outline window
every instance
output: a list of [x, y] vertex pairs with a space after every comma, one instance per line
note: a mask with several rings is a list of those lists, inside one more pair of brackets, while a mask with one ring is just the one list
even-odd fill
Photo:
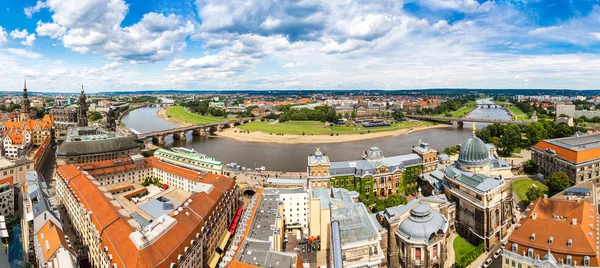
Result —
[[370, 192], [370, 186], [368, 185], [366, 186], [365, 187], [365, 194], [369, 194]]
[[515, 252], [516, 253], [518, 249], [518, 244], [514, 243], [512, 245], [512, 252]]
[[583, 265], [585, 266], [589, 266], [590, 257], [588, 256], [584, 256], [583, 261]]
[[572, 257], [571, 255], [567, 255], [566, 258], [566, 263], [567, 265], [571, 265]]
[[435, 259], [438, 255], [438, 246], [437, 244], [433, 246], [433, 256]]
[[511, 266], [514, 267], [515, 267], [515, 261], [514, 260], [511, 262]]
[[532, 258], [533, 256], [533, 248], [529, 248], [528, 251], [527, 256], [528, 254], [528, 257]]
[[567, 243], [567, 246], [570, 247], [572, 246], [572, 239], [569, 239]]
[[421, 248], [415, 248], [415, 260], [420, 261], [421, 259]]
[[506, 258], [505, 259], [505, 264], [508, 265], [510, 264], [510, 260]]
[[548, 242], [551, 246], [553, 242], [553, 237], [551, 236], [550, 235]]

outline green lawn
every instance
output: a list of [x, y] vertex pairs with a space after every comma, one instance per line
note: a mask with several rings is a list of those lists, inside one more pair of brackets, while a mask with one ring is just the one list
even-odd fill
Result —
[[468, 105], [470, 106], [465, 106], [456, 111], [452, 112], [451, 113], [452, 117], [456, 118], [463, 117], [470, 113], [472, 111], [477, 108], [477, 105]]
[[455, 253], [455, 260], [459, 260], [466, 255], [472, 251], [475, 250], [475, 246], [472, 245], [465, 240], [460, 236], [457, 236], [454, 241], [453, 245]]
[[548, 187], [539, 182], [535, 181], [531, 179], [521, 179], [516, 181], [512, 182], [513, 191], [515, 191], [520, 200], [527, 204], [531, 201], [527, 198], [526, 194], [527, 190], [534, 184], [539, 188], [546, 194], [548, 193]]
[[184, 107], [180, 106], [172, 106], [167, 108], [167, 116], [196, 125], [223, 121], [227, 119], [222, 117], [208, 116], [204, 116], [186, 111]]
[[435, 123], [423, 121], [394, 123], [390, 126], [386, 127], [375, 127], [367, 128], [360, 126], [343, 126], [335, 127], [326, 126], [324, 122], [310, 121], [289, 121], [281, 123], [255, 121], [238, 127], [241, 129], [248, 131], [258, 131], [266, 133], [293, 135], [302, 135], [303, 132], [306, 135], [330, 135], [331, 133], [340, 135], [357, 134], [364, 134], [377, 132], [390, 131], [415, 127], [435, 125]]
[[517, 117], [512, 119], [514, 119], [518, 121], [526, 120], [529, 119], [529, 115], [528, 117], [522, 110], [515, 106], [508, 106], [509, 111], [510, 111], [515, 115], [512, 117]]

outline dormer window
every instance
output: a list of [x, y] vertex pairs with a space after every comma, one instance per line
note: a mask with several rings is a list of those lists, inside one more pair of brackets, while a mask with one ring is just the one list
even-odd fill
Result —
[[572, 239], [568, 239], [567, 246], [570, 247], [572, 246]]
[[554, 237], [550, 236], [548, 242], [551, 246], [553, 243], [553, 238]]
[[513, 243], [512, 246], [512, 252], [516, 253], [518, 249], [518, 244], [517, 243]]
[[533, 256], [533, 248], [529, 248], [527, 253], [528, 257], [532, 258]]
[[567, 255], [566, 258], [566, 263], [567, 265], [571, 265], [572, 261], [572, 257], [571, 255]]
[[585, 266], [589, 266], [590, 258], [589, 256], [584, 256], [583, 261], [583, 265]]
[[530, 240], [533, 241], [534, 241], [535, 237], [535, 233], [532, 233], [530, 236]]

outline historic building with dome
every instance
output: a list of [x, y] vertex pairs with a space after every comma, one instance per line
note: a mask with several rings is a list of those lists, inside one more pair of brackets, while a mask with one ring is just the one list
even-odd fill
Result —
[[450, 233], [454, 232], [456, 207], [454, 203], [448, 202], [443, 195], [439, 196], [424, 197], [411, 200], [408, 204], [395, 207], [388, 208], [381, 212], [376, 214], [376, 219], [386, 230], [387, 235], [382, 240], [382, 249], [386, 254], [386, 266], [391, 268], [408, 267], [449, 267], [451, 263], [445, 264], [447, 257], [447, 246], [453, 247], [447, 244]]
[[506, 161], [496, 158], [490, 154], [489, 146], [475, 136], [475, 129], [472, 135], [461, 146], [458, 160], [454, 163], [445, 167], [443, 181], [443, 190], [448, 200], [455, 203], [457, 208], [456, 223], [456, 229], [459, 234], [473, 244], [477, 245], [483, 242], [486, 250], [490, 248], [506, 234], [514, 218], [512, 192], [510, 183], [506, 181], [502, 174], [506, 173], [506, 169], [510, 170], [510, 166]]

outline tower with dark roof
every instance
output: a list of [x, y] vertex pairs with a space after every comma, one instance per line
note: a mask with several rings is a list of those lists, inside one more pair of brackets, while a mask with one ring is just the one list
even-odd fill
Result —
[[106, 128], [112, 131], [116, 131], [116, 117], [114, 109], [112, 107], [108, 110], [106, 120]]
[[83, 85], [82, 86], [81, 93], [78, 100], [78, 126], [83, 127], [89, 126], [88, 125], [87, 109], [86, 102], [86, 97], [85, 97]]
[[26, 84], [26, 78], [24, 78], [24, 86], [22, 98], [21, 108], [20, 121], [24, 121], [29, 118], [30, 110], [30, 102], [28, 98], [28, 96]]

